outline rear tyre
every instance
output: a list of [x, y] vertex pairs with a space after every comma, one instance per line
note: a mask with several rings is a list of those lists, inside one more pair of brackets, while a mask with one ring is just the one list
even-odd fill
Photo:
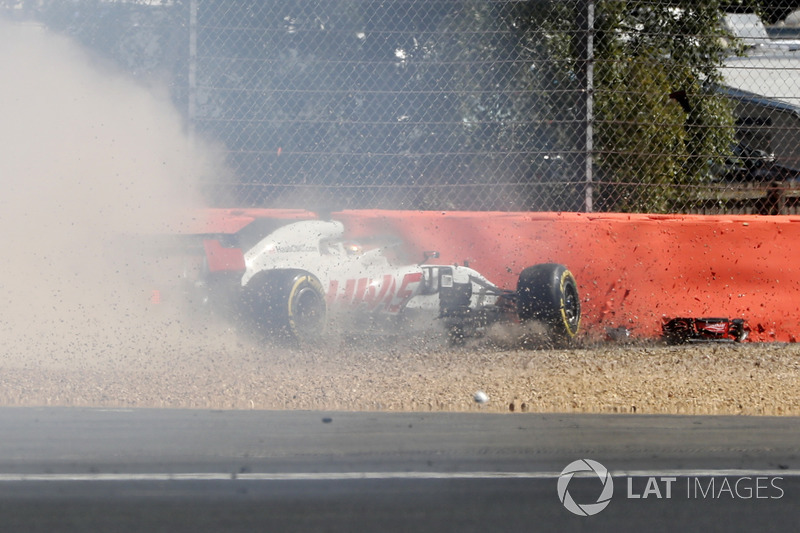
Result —
[[242, 304], [242, 313], [243, 317], [257, 337], [306, 344], [319, 342], [325, 329], [327, 311], [324, 292], [321, 284], [317, 277], [306, 271], [297, 269], [263, 271], [253, 276], [243, 290]]
[[565, 266], [558, 264], [541, 264], [526, 268], [519, 276], [517, 288], [517, 316], [523, 321], [536, 320], [547, 327], [551, 340], [557, 344], [563, 344], [573, 339], [579, 331], [581, 315], [580, 301], [575, 278]]

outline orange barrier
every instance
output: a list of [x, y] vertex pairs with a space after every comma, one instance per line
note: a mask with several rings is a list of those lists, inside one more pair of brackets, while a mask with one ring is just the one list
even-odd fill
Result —
[[[518, 274], [526, 266], [547, 261], [566, 264], [577, 278], [582, 299], [584, 334], [601, 339], [607, 328], [627, 327], [636, 338], [660, 336], [662, 317], [708, 317], [745, 318], [752, 331], [750, 340], [795, 342], [800, 336], [800, 265], [794, 262], [794, 245], [800, 242], [800, 216], [684, 216], [564, 213], [440, 212], [358, 210], [333, 213], [333, 218], [342, 220], [354, 238], [378, 234], [391, 234], [402, 238], [412, 256], [421, 258], [423, 250], [439, 250], [441, 263], [467, 262], [489, 279], [507, 288], [514, 288]], [[304, 211], [239, 210], [237, 216], [292, 218], [303, 217]]]
[[336, 214], [356, 235], [383, 232], [398, 234], [420, 255], [423, 250], [439, 250], [442, 262], [469, 261], [470, 265], [497, 283], [513, 289], [518, 273], [527, 266], [545, 261], [567, 264], [577, 279], [582, 300], [584, 333], [596, 337], [604, 337], [606, 328], [626, 327], [637, 337], [659, 337], [663, 317], [708, 317], [745, 318], [752, 331], [750, 340], [795, 342], [800, 336], [800, 269], [793, 247], [800, 242], [800, 216], [680, 216], [615, 214], [350, 211]]

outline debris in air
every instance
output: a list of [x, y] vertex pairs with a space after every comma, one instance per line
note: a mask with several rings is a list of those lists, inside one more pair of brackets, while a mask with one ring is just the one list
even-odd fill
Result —
[[618, 328], [607, 327], [605, 330], [607, 339], [611, 341], [620, 342], [626, 341], [630, 339], [631, 335], [631, 330], [624, 327], [616, 327]]
[[484, 404], [488, 403], [489, 399], [488, 395], [484, 392], [479, 390], [479, 391], [475, 392], [474, 396], [473, 397], [474, 401], [479, 404]]

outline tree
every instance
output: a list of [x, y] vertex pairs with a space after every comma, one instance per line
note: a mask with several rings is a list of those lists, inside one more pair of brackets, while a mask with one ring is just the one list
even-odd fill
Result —
[[[564, 106], [551, 103], [556, 97], [544, 87], [536, 87], [532, 81], [541, 69], [547, 70], [546, 49], [534, 40], [520, 40], [517, 3], [487, 2], [483, 0], [462, 0], [447, 4], [448, 10], [436, 27], [419, 46], [420, 52], [414, 64], [416, 75], [406, 87], [407, 91], [427, 95], [417, 106], [416, 116], [425, 115], [416, 128], [415, 145], [408, 144], [413, 153], [435, 152], [442, 155], [422, 166], [425, 176], [437, 184], [458, 186], [438, 188], [424, 199], [430, 204], [474, 208], [478, 199], [484, 209], [571, 209], [570, 199], [578, 197], [563, 172], [559, 137], [569, 133], [559, 126], [559, 116], [565, 115]], [[561, 74], [549, 70], [542, 77], [556, 76]]]
[[[606, 210], [672, 211], [681, 208], [697, 186], [707, 182], [713, 162], [730, 152], [734, 131], [731, 105], [715, 90], [720, 79], [718, 68], [726, 54], [721, 39], [724, 35], [720, 1], [671, 0], [660, 3], [635, 0], [596, 0], [594, 41], [595, 167], [599, 182], [595, 204]], [[574, 105], [574, 97], [582, 97], [583, 87], [575, 85], [576, 74], [585, 64], [571, 37], [579, 28], [574, 28], [575, 8], [585, 9], [586, 2], [565, 5], [561, 2], [550, 2], [521, 10], [518, 18], [523, 40], [532, 44], [530, 50], [545, 49], [550, 57], [550, 74], [535, 82], [537, 90], [562, 95], [561, 100], [550, 98], [551, 114], [558, 116]], [[570, 90], [553, 91], [552, 85], [556, 82]], [[684, 105], [673, 97], [680, 93]], [[572, 105], [564, 101], [572, 95]]]

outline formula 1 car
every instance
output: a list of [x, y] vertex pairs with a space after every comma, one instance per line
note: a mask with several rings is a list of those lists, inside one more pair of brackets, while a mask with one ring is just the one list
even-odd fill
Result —
[[519, 276], [516, 290], [501, 289], [469, 266], [428, 264], [440, 256], [436, 251], [425, 252], [420, 263], [399, 262], [393, 244], [367, 245], [346, 240], [344, 224], [334, 220], [301, 220], [297, 221], [273, 221], [269, 227], [262, 226], [262, 237], [257, 239], [240, 234], [237, 243], [208, 238], [204, 241], [207, 269], [205, 287], [211, 300], [227, 300], [227, 305], [252, 331], [264, 337], [288, 339], [301, 344], [319, 342], [330, 320], [346, 315], [356, 327], [365, 327], [374, 316], [393, 317], [416, 311], [428, 313], [443, 325], [452, 342], [459, 343], [468, 337], [478, 335], [488, 326], [499, 321], [523, 322], [536, 321], [545, 326], [552, 343], [564, 343], [575, 337], [579, 329], [581, 312], [576, 280], [565, 266], [558, 264], [539, 264], [524, 269]]

